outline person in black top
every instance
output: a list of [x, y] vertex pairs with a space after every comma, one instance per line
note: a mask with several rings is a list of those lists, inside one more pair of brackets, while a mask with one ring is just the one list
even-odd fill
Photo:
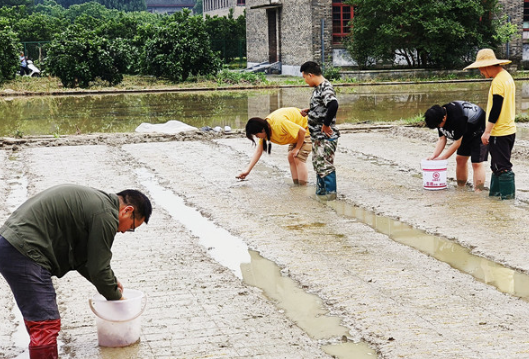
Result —
[[[432, 129], [438, 128], [439, 138], [433, 154], [427, 160], [437, 160], [448, 159], [453, 153], [457, 151], [456, 160], [456, 177], [458, 186], [466, 186], [468, 177], [468, 169], [467, 164], [470, 157], [473, 170], [473, 186], [475, 191], [480, 191], [484, 189], [485, 175], [485, 168], [484, 164], [488, 159], [488, 145], [484, 145], [481, 140], [481, 136], [485, 129], [485, 121], [486, 115], [483, 109], [476, 105], [469, 102], [461, 101], [453, 101], [442, 106], [435, 105], [428, 109], [424, 116], [427, 127]], [[452, 144], [442, 153], [447, 143], [447, 139], [453, 140]]]

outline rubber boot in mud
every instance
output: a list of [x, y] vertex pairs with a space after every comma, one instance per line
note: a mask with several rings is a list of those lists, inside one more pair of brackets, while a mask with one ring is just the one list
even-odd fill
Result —
[[502, 172], [499, 176], [499, 186], [500, 196], [502, 200], [507, 200], [515, 198], [515, 176], [514, 172], [510, 171]]
[[500, 197], [500, 189], [499, 178], [497, 174], [492, 173], [491, 178], [489, 192], [489, 196]]
[[52, 319], [54, 320], [34, 321], [24, 320], [26, 328], [30, 336], [30, 340], [29, 349], [30, 359], [58, 359], [57, 337], [60, 330], [61, 323], [60, 319]]
[[53, 344], [47, 345], [29, 347], [29, 351], [30, 359], [57, 359], [59, 358], [58, 354], [58, 350], [57, 343]]
[[337, 173], [333, 172], [322, 178], [324, 179], [323, 180], [325, 185], [327, 200], [335, 200], [336, 198], [337, 187], [336, 182], [336, 174]]

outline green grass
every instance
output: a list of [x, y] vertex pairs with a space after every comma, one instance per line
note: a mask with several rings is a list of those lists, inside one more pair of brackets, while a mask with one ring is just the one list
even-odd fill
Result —
[[412, 126], [417, 127], [425, 127], [424, 116], [421, 114], [417, 114], [416, 116], [402, 119], [402, 117], [399, 121], [393, 122], [392, 121], [393, 124], [404, 125]]
[[[391, 122], [393, 123], [403, 125], [408, 125], [418, 127], [425, 127], [424, 118], [424, 116], [420, 114], [417, 115], [409, 118], [401, 119], [400, 120], [396, 122]], [[520, 123], [529, 123], [529, 114], [519, 114], [515, 116], [515, 122]]]
[[275, 81], [271, 81], [274, 83], [279, 83], [286, 85], [306, 85], [305, 80], [304, 82], [303, 78], [297, 78], [289, 77], [291, 78], [279, 79]]
[[529, 115], [527, 114], [519, 114], [515, 116], [515, 122], [522, 123], [529, 123]]
[[263, 84], [268, 84], [268, 81], [264, 73], [240, 72], [236, 71], [222, 70], [217, 76], [217, 84], [222, 85], [229, 84], [227, 85], [242, 84], [250, 84], [254, 85]]
[[272, 84], [278, 81], [269, 82], [264, 72], [259, 74], [224, 70], [216, 77], [210, 76], [199, 76], [191, 78], [187, 81], [182, 83], [174, 83], [165, 79], [157, 78], [151, 76], [133, 75], [124, 75], [123, 81], [119, 84], [114, 86], [108, 86], [107, 82], [98, 80], [92, 82], [88, 89], [72, 88], [64, 88], [59, 78], [50, 76], [38, 78], [22, 77], [18, 77], [13, 80], [0, 84], [0, 92], [7, 94], [10, 92], [22, 93], [27, 92], [38, 93], [75, 91], [77, 92], [90, 91], [149, 90], [179, 88], [186, 88], [190, 89], [201, 88], [212, 88], [242, 85], [253, 85], [257, 87]]
[[[46, 76], [39, 78], [22, 77], [18, 76], [13, 80], [0, 84], [0, 92], [7, 94], [13, 91], [19, 93], [29, 92], [34, 93], [61, 92], [105, 91], [134, 90], [138, 91], [145, 90], [168, 89], [174, 88], [179, 89], [214, 88], [231, 86], [250, 85], [255, 87], [281, 85], [306, 86], [302, 77], [257, 74], [237, 71], [232, 71], [225, 69], [216, 76], [196, 76], [182, 83], [174, 83], [164, 79], [141, 75], [124, 75], [122, 83], [112, 87], [103, 81], [93, 81], [88, 89], [78, 89], [64, 88], [58, 78], [50, 76]], [[396, 79], [384, 78], [365, 80], [359, 80], [355, 78], [348, 78], [333, 80], [334, 85], [345, 84], [367, 84], [405, 82], [448, 81], [461, 78], [461, 75], [449, 74], [445, 76], [433, 76], [425, 78], [404, 78]], [[473, 72], [465, 75], [464, 79], [476, 79], [483, 78], [478, 74]], [[520, 72], [513, 74], [515, 79], [529, 77], [529, 72]]]

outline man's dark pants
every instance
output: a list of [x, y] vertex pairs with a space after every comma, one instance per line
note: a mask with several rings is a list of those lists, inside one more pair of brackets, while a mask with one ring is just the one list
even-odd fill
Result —
[[0, 235], [0, 272], [11, 288], [18, 306], [23, 316], [26, 327], [30, 336], [29, 350], [31, 359], [53, 359], [58, 358], [57, 341], [57, 336], [60, 329], [60, 317], [56, 301], [56, 294], [52, 282], [50, 272], [29, 258], [23, 255], [4, 238]]

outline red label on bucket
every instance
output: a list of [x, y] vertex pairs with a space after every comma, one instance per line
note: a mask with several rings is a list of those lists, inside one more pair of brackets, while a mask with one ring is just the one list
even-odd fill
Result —
[[447, 185], [446, 184], [447, 160], [435, 160], [431, 161], [427, 160], [423, 160], [421, 163], [423, 174], [423, 188], [431, 190], [445, 189]]

